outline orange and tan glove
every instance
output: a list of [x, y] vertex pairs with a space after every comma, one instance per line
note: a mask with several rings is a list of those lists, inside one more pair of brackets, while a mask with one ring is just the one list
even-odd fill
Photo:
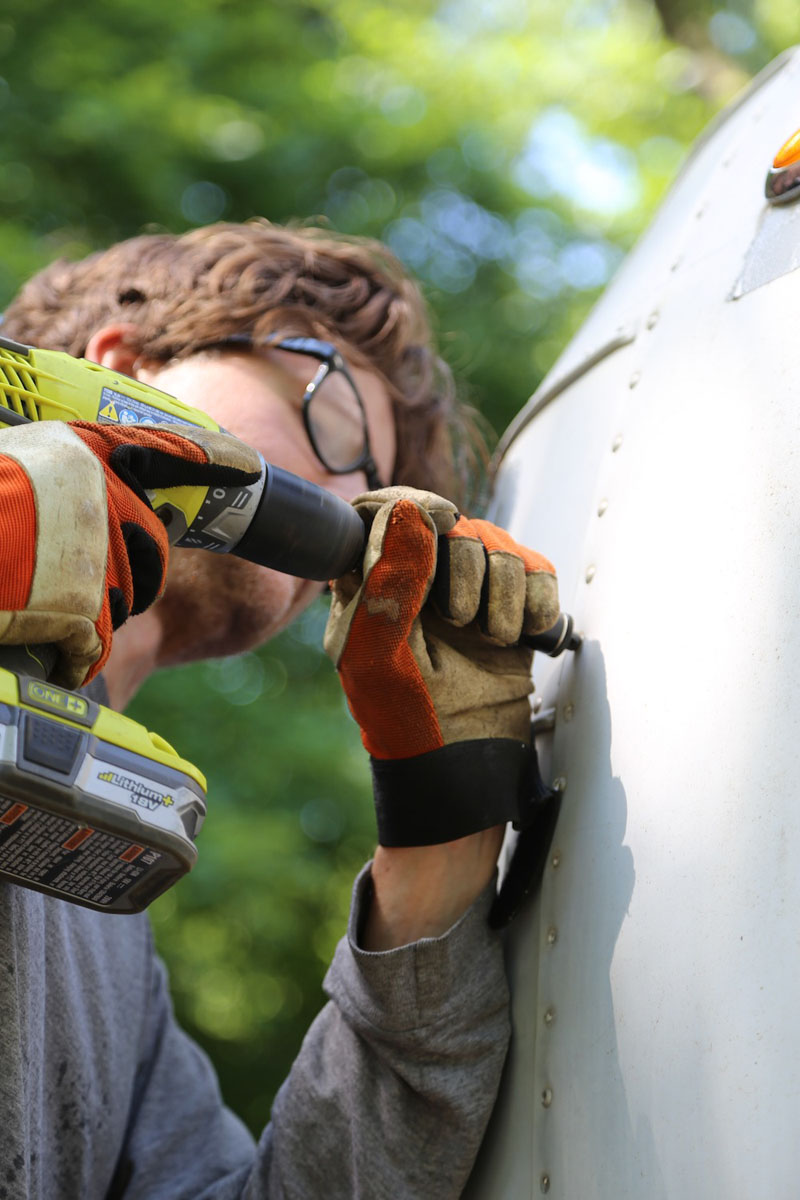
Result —
[[384, 845], [421, 845], [449, 841], [508, 820], [521, 820], [527, 786], [532, 650], [519, 644], [520, 635], [540, 633], [554, 625], [559, 613], [555, 570], [545, 558], [517, 544], [507, 533], [486, 521], [463, 519], [451, 503], [430, 493], [395, 486], [358, 497], [353, 503], [369, 528], [361, 575], [352, 574], [335, 582], [324, 647], [338, 669], [349, 704], [371, 757], [380, 842]]
[[163, 591], [168, 555], [168, 538], [143, 489], [187, 485], [231, 485], [255, 481], [262, 470], [258, 454], [230, 436], [184, 426], [138, 428], [80, 422], [43, 422], [0, 431], [0, 644], [53, 644], [59, 653], [52, 679], [63, 686], [75, 688], [95, 677], [107, 659], [114, 631], [129, 617], [146, 609]]

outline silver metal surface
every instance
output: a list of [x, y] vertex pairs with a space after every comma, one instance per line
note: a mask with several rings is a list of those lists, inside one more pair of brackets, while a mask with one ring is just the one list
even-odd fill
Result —
[[[539, 897], [510, 926], [508, 952], [515, 1032], [497, 1109], [466, 1195], [471, 1200], [528, 1200], [544, 1191], [560, 1200], [786, 1200], [798, 1195], [800, 1149], [795, 1130], [800, 1092], [800, 936], [800, 803], [798, 773], [800, 718], [800, 377], [795, 346], [800, 297], [800, 230], [791, 208], [766, 210], [764, 168], [787, 136], [787, 113], [796, 112], [800, 57], [785, 55], [702, 141], [656, 219], [542, 389], [543, 406], [533, 399], [506, 445], [493, 517], [558, 564], [562, 604], [586, 633], [580, 655], [535, 659], [536, 684], [546, 708], [575, 708], [538, 747], [543, 776], [569, 778]], [[787, 270], [734, 292], [736, 279], [755, 279], [767, 218]], [[638, 336], [599, 358], [591, 348], [608, 343], [622, 325], [640, 329]], [[588, 586], [587, 563], [599, 568]]]
[[765, 194], [769, 202], [774, 205], [780, 205], [792, 202], [800, 198], [800, 163], [794, 163], [781, 168], [769, 170], [765, 184]]
[[733, 298], [738, 299], [744, 295], [800, 267], [800, 205], [786, 205], [779, 207], [765, 207], [755, 236], [747, 252], [742, 270], [733, 287]]

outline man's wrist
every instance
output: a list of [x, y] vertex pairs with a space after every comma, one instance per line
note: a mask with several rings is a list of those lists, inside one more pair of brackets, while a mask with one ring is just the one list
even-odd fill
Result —
[[504, 833], [504, 826], [500, 825], [460, 839], [432, 846], [410, 847], [377, 847], [371, 870], [373, 893], [360, 940], [362, 948], [369, 951], [386, 951], [426, 938], [441, 937], [456, 923], [484, 890], [493, 876]]

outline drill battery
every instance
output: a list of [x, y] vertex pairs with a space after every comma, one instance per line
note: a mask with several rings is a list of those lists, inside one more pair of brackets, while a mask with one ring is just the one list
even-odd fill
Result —
[[193, 843], [206, 815], [206, 781], [193, 765], [180, 758], [166, 740], [80, 694], [29, 677], [0, 669], [0, 878], [104, 912], [130, 913], [140, 911], [194, 866], [198, 855]]

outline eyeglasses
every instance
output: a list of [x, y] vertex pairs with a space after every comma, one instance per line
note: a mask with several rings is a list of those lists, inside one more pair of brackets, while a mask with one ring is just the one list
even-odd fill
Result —
[[310, 337], [295, 337], [255, 340], [248, 333], [236, 333], [201, 349], [239, 347], [273, 349], [313, 358], [320, 362], [317, 370], [305, 389], [302, 400], [302, 416], [307, 435], [317, 457], [331, 474], [346, 474], [358, 470], [365, 472], [369, 491], [383, 487], [371, 450], [367, 418], [363, 400], [344, 360], [332, 344]]

